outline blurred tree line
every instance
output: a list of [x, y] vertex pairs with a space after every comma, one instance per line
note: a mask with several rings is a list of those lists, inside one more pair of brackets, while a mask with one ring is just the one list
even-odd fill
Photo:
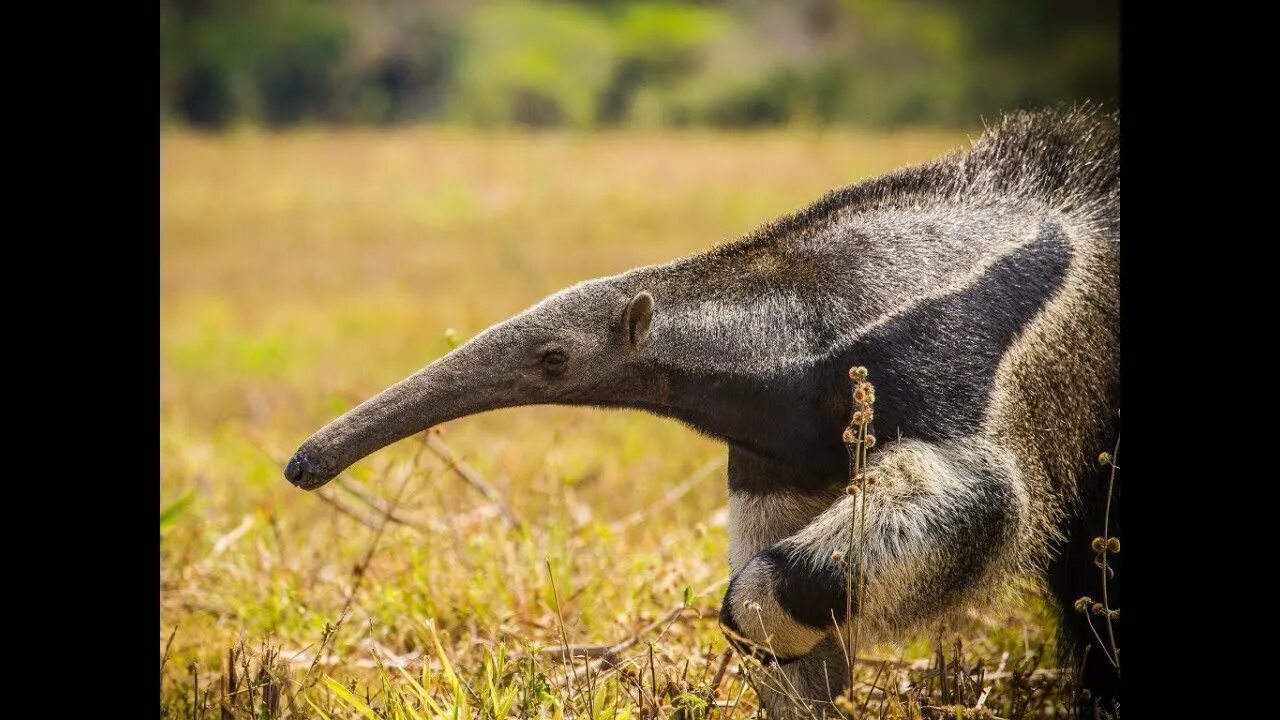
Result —
[[422, 120], [449, 121], [482, 126], [748, 126], [833, 123], [966, 125], [1000, 110], [1084, 98], [1113, 102], [1118, 96], [1118, 3], [1114, 0], [808, 0], [637, 1], [469, 2], [462, 0], [160, 0], [161, 120], [215, 128], [242, 121], [284, 126], [305, 122], [378, 124]]

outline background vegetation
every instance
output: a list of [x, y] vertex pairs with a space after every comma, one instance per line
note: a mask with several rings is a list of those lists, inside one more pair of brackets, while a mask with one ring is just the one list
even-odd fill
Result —
[[[569, 284], [706, 249], [851, 182], [962, 146], [998, 109], [1082, 98], [1113, 99], [1116, 91], [1116, 7], [1111, 3], [876, 1], [485, 3], [329, 0], [161, 1], [160, 531], [160, 713], [169, 718], [384, 717], [752, 717], [757, 703], [745, 680], [754, 666], [730, 655], [715, 621], [727, 576], [724, 448], [671, 422], [633, 412], [536, 407], [501, 411], [449, 423], [438, 436], [406, 440], [363, 461], [317, 493], [302, 493], [283, 479], [280, 468], [299, 443], [322, 424], [469, 337]], [[867, 647], [861, 717], [955, 717], [956, 704], [1004, 718], [1063, 716], [1066, 681], [1053, 665], [1053, 621], [1033, 591], [1021, 603], [902, 647]], [[565, 664], [566, 641], [591, 656]]]
[[553, 2], [470, 2], [459, 0], [161, 0], [161, 119], [214, 128], [238, 122], [379, 124], [429, 120], [485, 126], [756, 126], [841, 123], [886, 126], [901, 124], [972, 126], [975, 118], [1005, 109], [1083, 98], [1115, 102], [1118, 90], [1118, 5], [1112, 0], [1049, 1], [991, 0], [798, 0], [784, 3], [755, 0], [678, 1], [584, 0]]
[[[330, 677], [391, 718], [387, 703], [407, 686], [396, 665], [420, 680], [424, 667], [435, 674], [434, 698], [453, 703], [443, 659], [486, 699], [489, 673], [500, 693], [513, 689], [547, 712], [588, 702], [585, 679], [572, 691], [556, 651], [494, 671], [488, 654], [505, 647], [509, 658], [563, 644], [610, 645], [634, 637], [628, 673], [605, 674], [620, 705], [636, 718], [657, 707], [670, 717], [685, 693], [735, 706], [721, 717], [750, 717], [756, 704], [742, 682], [746, 667], [733, 657], [716, 688], [708, 691], [727, 647], [714, 620], [727, 577], [725, 450], [675, 423], [636, 412], [540, 407], [506, 410], [451, 422], [439, 439], [513, 510], [516, 524], [418, 437], [379, 452], [318, 493], [301, 492], [282, 479], [282, 464], [302, 440], [334, 416], [448, 351], [452, 345], [573, 282], [696, 252], [807, 202], [833, 186], [936, 155], [965, 141], [963, 135], [939, 132], [566, 135], [414, 129], [218, 136], [166, 133], [161, 152], [160, 604], [161, 706], [166, 717], [222, 717], [219, 701], [230, 692], [234, 718], [247, 717], [245, 677], [258, 681], [257, 708], [274, 682], [288, 716], [315, 716], [308, 698], [334, 716], [361, 717], [324, 681]], [[981, 659], [988, 674], [1034, 664], [1051, 642], [1053, 625], [1032, 593], [1024, 605], [998, 609], [992, 619], [961, 630], [968, 672]], [[951, 655], [953, 635], [901, 648], [871, 648], [864, 655], [893, 661], [880, 683], [929, 672], [937, 642]], [[1035, 703], [998, 683], [992, 706], [1051, 707], [1052, 655], [1045, 655]], [[228, 652], [243, 640], [254, 665], [228, 676]], [[271, 673], [258, 675], [266, 643], [278, 652]], [[668, 628], [673, 608], [690, 607]]]

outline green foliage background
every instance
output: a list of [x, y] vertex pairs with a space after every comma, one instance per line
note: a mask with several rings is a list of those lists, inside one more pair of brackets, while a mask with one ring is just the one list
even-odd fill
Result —
[[1118, 4], [1113, 0], [799, 0], [784, 3], [754, 0], [686, 1], [468, 2], [453, 0], [161, 0], [160, 120], [213, 129], [244, 122], [284, 127], [301, 123], [370, 124], [429, 121], [481, 126], [750, 126], [847, 124], [968, 126], [1001, 110], [1088, 98], [1114, 104], [1118, 95]]

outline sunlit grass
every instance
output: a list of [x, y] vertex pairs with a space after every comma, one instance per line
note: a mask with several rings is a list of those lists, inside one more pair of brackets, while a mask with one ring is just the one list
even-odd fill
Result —
[[[224, 679], [228, 650], [244, 639], [252, 655], [264, 640], [277, 647], [291, 713], [343, 716], [362, 714], [336, 690], [355, 678], [355, 697], [392, 717], [397, 692], [416, 699], [415, 712], [434, 717], [457, 698], [440, 653], [483, 699], [465, 694], [469, 709], [507, 702], [509, 688], [527, 694], [544, 678], [552, 687], [533, 701], [584, 708], [598, 699], [571, 698], [555, 654], [521, 664], [511, 658], [562, 642], [606, 645], [627, 638], [688, 600], [693, 609], [663, 632], [646, 635], [630, 655], [657, 643], [656, 672], [714, 674], [725, 646], [714, 621], [727, 572], [724, 467], [718, 465], [692, 492], [633, 523], [619, 521], [659, 504], [667, 492], [725, 454], [722, 447], [673, 423], [637, 413], [557, 408], [511, 409], [450, 423], [442, 439], [505, 496], [524, 524], [512, 528], [417, 439], [404, 441], [354, 466], [348, 484], [387, 504], [406, 483], [395, 513], [409, 523], [389, 523], [369, 556], [380, 522], [365, 523], [284, 482], [280, 466], [301, 441], [337, 414], [448, 351], [447, 331], [463, 339], [571, 283], [699, 251], [815, 199], [828, 189], [938, 154], [965, 141], [963, 135], [922, 132], [896, 134], [478, 134], [426, 129], [209, 136], [168, 133], [161, 140], [161, 584], [160, 651], [177, 625], [165, 664], [162, 703], [174, 716]], [[1010, 609], [969, 647], [996, 654], [1043, 643], [1051, 628], [1035, 603]], [[323, 491], [348, 510], [379, 521], [375, 508], [336, 482]], [[644, 706], [614, 676], [598, 712]], [[716, 698], [735, 699], [742, 679], [731, 669]], [[665, 702], [667, 715], [695, 681], [688, 676]], [[321, 650], [326, 625], [336, 624], [350, 596], [350, 613]], [[749, 691], [733, 711], [744, 718], [754, 702]], [[406, 671], [376, 665], [406, 656]], [[905, 648], [916, 658], [930, 654], [928, 644]], [[423, 657], [437, 674], [423, 681]]]

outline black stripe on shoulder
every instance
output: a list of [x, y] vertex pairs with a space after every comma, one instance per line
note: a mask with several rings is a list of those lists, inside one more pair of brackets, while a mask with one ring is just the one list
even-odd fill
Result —
[[836, 358], [838, 369], [860, 364], [871, 368], [878, 395], [876, 429], [886, 435], [938, 440], [968, 435], [980, 424], [991, 396], [998, 368], [1008, 348], [1064, 284], [1071, 263], [1071, 251], [1064, 228], [1054, 220], [1043, 221], [1035, 240], [995, 262], [975, 283], [956, 293], [921, 303], [863, 337]]

